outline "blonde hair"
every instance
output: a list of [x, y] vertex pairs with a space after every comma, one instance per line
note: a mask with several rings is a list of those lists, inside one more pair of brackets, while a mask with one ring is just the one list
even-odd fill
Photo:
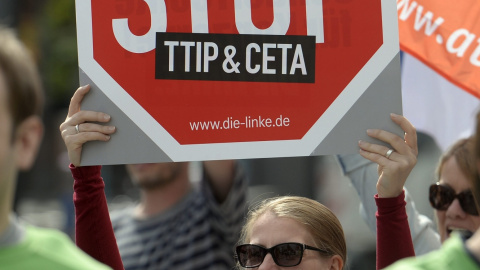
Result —
[[[474, 145], [474, 153], [472, 153], [473, 158], [474, 157], [476, 167], [480, 165], [476, 165], [480, 162], [480, 112], [478, 112], [476, 118], [476, 132], [473, 137]], [[477, 208], [478, 209], [480, 209], [480, 178], [479, 174], [480, 174], [478, 167], [475, 168], [477, 168], [475, 172], [476, 172], [473, 178], [472, 179], [472, 192], [474, 196]]]
[[330, 256], [339, 255], [345, 263], [347, 254], [345, 237], [342, 226], [337, 218], [330, 209], [318, 202], [309, 198], [294, 196], [283, 196], [265, 200], [249, 211], [246, 222], [242, 229], [239, 244], [248, 243], [253, 225], [258, 218], [267, 213], [271, 213], [278, 217], [290, 218], [302, 224], [310, 233], [313, 237], [314, 242], [317, 247], [324, 249], [329, 252]]

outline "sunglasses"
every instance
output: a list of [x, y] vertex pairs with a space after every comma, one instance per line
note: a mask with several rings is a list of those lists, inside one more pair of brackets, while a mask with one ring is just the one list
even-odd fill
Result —
[[455, 192], [451, 187], [438, 183], [432, 184], [429, 190], [429, 199], [432, 207], [438, 210], [446, 211], [448, 208], [455, 199], [458, 199], [461, 207], [465, 213], [472, 215], [477, 216], [479, 215], [472, 192], [468, 190], [463, 191], [457, 194]]
[[267, 248], [258, 245], [248, 244], [238, 245], [236, 248], [236, 259], [241, 266], [245, 268], [254, 268], [260, 266], [263, 262], [266, 255], [270, 253], [274, 261], [278, 266], [287, 267], [292, 267], [300, 264], [302, 259], [304, 250], [307, 249], [321, 252], [327, 254], [330, 252], [318, 248], [299, 243], [282, 243], [267, 249]]

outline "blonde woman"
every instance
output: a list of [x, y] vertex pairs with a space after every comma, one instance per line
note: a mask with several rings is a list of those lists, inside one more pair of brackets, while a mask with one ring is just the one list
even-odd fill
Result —
[[249, 212], [248, 217], [241, 234], [240, 244], [235, 249], [239, 268], [248, 268], [269, 269], [273, 266], [288, 267], [292, 269], [343, 269], [345, 264], [347, 255], [345, 238], [342, 227], [336, 216], [326, 207], [317, 201], [302, 197], [286, 196], [266, 200]]

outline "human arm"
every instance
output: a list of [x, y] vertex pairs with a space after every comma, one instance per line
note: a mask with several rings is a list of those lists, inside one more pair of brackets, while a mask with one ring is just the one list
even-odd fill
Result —
[[[361, 202], [360, 208], [360, 212], [367, 225], [372, 231], [376, 233], [376, 220], [375, 216], [377, 209], [374, 197], [376, 193], [376, 186], [378, 178], [377, 164], [365, 158], [358, 154], [352, 155], [338, 155], [337, 159], [344, 174], [351, 182], [358, 194]], [[441, 245], [439, 236], [434, 227], [432, 220], [425, 216], [420, 214], [417, 210], [414, 202], [407, 189], [404, 189], [405, 193], [406, 209], [408, 217], [408, 222], [410, 229], [416, 255], [423, 255], [433, 250], [437, 250]]]
[[[215, 197], [212, 190], [211, 185], [208, 180], [204, 178], [201, 182], [201, 189], [207, 200], [207, 204], [212, 212], [214, 220], [213, 224], [215, 229], [222, 235], [223, 241], [222, 245], [229, 250], [234, 247], [240, 236], [240, 232], [244, 222], [244, 218], [247, 210], [247, 200], [248, 180], [241, 162], [234, 162], [232, 185], [224, 201], [220, 203], [218, 201]], [[208, 175], [204, 172], [204, 177]]]
[[[389, 150], [387, 146], [363, 141], [359, 141], [359, 153], [365, 158], [378, 164], [377, 170], [378, 174], [376, 202], [379, 207], [377, 213], [377, 269], [381, 269], [402, 258], [415, 255], [405, 210], [405, 203], [402, 195], [405, 182], [416, 163], [418, 152], [416, 130], [407, 119], [402, 116], [392, 114], [391, 119], [405, 131], [403, 138], [395, 134], [380, 129], [367, 130], [367, 134], [371, 137], [382, 141], [391, 145], [393, 149]], [[381, 203], [384, 203], [383, 208]]]
[[123, 266], [112, 227], [104, 191], [105, 186], [101, 174], [101, 166], [96, 166], [76, 167], [70, 164], [70, 168], [74, 181], [74, 193], [73, 198], [75, 209], [75, 225], [76, 223], [75, 238], [78, 247], [97, 260], [115, 269], [123, 269]]
[[[80, 167], [81, 153], [83, 145], [86, 142], [95, 140], [108, 141], [115, 128], [97, 124], [97, 122], [103, 123], [109, 121], [110, 117], [104, 113], [88, 111], [82, 111], [80, 107], [84, 96], [91, 90], [88, 86], [79, 88], [72, 97], [67, 116], [65, 121], [60, 126], [60, 132], [67, 148], [69, 158], [71, 163], [70, 167], [74, 180], [74, 200], [76, 219], [76, 228], [75, 232], [76, 236], [76, 244], [88, 254], [99, 261], [108, 265], [114, 269], [123, 269], [123, 265], [119, 253], [110, 219], [106, 200], [104, 192], [104, 182], [100, 175], [100, 166]], [[76, 125], [79, 125], [78, 133]]]
[[403, 191], [399, 196], [391, 198], [381, 198], [376, 195], [375, 199], [378, 210], [376, 215], [377, 219], [377, 269], [382, 269], [403, 258], [415, 256], [413, 245], [410, 235], [410, 230], [408, 223], [407, 214], [405, 210], [405, 194]]
[[[341, 155], [337, 156], [340, 165], [345, 176], [349, 179], [356, 190], [361, 202], [360, 211], [362, 217], [372, 232], [376, 233], [376, 214], [377, 208], [374, 197], [376, 193], [376, 185], [378, 177], [377, 170], [377, 164], [366, 159], [358, 154], [352, 155]], [[432, 220], [425, 216], [420, 214], [417, 210], [413, 199], [406, 188], [404, 188], [406, 205], [407, 216], [416, 255], [422, 255], [434, 250], [439, 249], [441, 245], [439, 235], [435, 230]]]
[[217, 202], [221, 203], [225, 200], [229, 193], [232, 187], [234, 181], [235, 171], [235, 167], [236, 165], [234, 160], [220, 160], [218, 161], [207, 161], [203, 162], [205, 177], [208, 181], [213, 194], [217, 201]]

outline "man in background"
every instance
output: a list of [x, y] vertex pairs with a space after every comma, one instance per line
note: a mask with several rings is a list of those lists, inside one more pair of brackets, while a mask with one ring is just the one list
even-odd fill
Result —
[[189, 163], [168, 163], [134, 164], [126, 165], [128, 173], [133, 181], [140, 189], [140, 202], [135, 206], [116, 212], [112, 214], [112, 223], [118, 245], [125, 269], [147, 269], [151, 266], [156, 269], [231, 269], [234, 265], [232, 251], [238, 238], [240, 230], [244, 220], [246, 192], [246, 181], [238, 168], [238, 164], [231, 160], [203, 162], [203, 176], [200, 183], [193, 184], [189, 178]]

